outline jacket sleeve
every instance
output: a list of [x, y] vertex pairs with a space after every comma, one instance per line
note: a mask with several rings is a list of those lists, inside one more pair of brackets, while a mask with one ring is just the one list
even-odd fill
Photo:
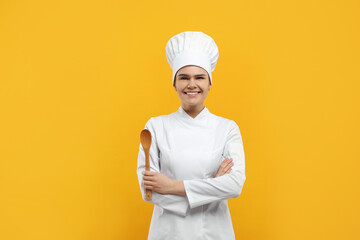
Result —
[[230, 122], [230, 130], [225, 143], [224, 155], [233, 159], [234, 165], [231, 172], [222, 176], [215, 178], [184, 180], [184, 185], [189, 204], [191, 209], [196, 207], [216, 201], [232, 198], [236, 198], [240, 195], [246, 178], [245, 173], [245, 158], [242, 139], [240, 131], [236, 123], [232, 119]]
[[[137, 165], [137, 174], [140, 187], [141, 194], [144, 201], [152, 203], [162, 208], [175, 213], [182, 216], [186, 216], [189, 211], [190, 207], [186, 196], [183, 196], [171, 194], [160, 194], [152, 190], [152, 200], [148, 201], [146, 199], [146, 190], [142, 184], [143, 178], [142, 171], [146, 170], [145, 169], [145, 152], [140, 142]], [[159, 149], [157, 144], [156, 133], [154, 128], [153, 119], [152, 117], [145, 125], [145, 129], [147, 129], [151, 132], [152, 138], [151, 146], [149, 153], [150, 167], [150, 171], [156, 172], [160, 172], [160, 166]]]

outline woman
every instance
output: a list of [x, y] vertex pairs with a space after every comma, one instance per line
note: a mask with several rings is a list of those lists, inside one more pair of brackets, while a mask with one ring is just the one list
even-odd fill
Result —
[[212, 85], [212, 72], [215, 68], [218, 57], [218, 49], [213, 39], [202, 32], [187, 31], [176, 35], [169, 40], [166, 46], [167, 59], [173, 71], [173, 86], [182, 102], [180, 107], [175, 113], [150, 118], [144, 127], [152, 133], [152, 144], [150, 150], [150, 171], [145, 171], [145, 155], [141, 144], [138, 156], [137, 174], [143, 199], [146, 201], [145, 195], [146, 189], [152, 190], [152, 198], [151, 203], [155, 204], [151, 222], [148, 239], [179, 239], [190, 240], [207, 239], [222, 240], [235, 239], [227, 199], [239, 197], [245, 181], [245, 161], [241, 134], [237, 125], [234, 121], [211, 114], [204, 104], [205, 100]]

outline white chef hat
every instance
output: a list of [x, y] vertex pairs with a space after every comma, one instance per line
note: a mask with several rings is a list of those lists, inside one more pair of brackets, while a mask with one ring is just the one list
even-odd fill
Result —
[[166, 47], [166, 54], [167, 60], [171, 67], [173, 72], [172, 80], [174, 84], [176, 74], [179, 69], [185, 66], [190, 65], [195, 65], [201, 67], [206, 70], [209, 76], [212, 85], [212, 73], [215, 68], [219, 54], [218, 48], [215, 42], [211, 37], [207, 35], [202, 32], [196, 31], [185, 31], [174, 36], [167, 42]]

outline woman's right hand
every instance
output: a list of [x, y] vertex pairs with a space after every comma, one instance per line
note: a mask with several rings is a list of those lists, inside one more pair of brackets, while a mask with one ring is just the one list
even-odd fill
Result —
[[218, 177], [222, 176], [231, 172], [232, 169], [230, 168], [235, 164], [233, 163], [231, 158], [226, 158], [221, 164], [216, 174], [215, 178]]

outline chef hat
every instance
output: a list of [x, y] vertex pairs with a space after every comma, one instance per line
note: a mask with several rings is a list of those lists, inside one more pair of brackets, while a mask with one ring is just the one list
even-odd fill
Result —
[[174, 36], [167, 42], [166, 47], [166, 54], [167, 60], [171, 67], [173, 72], [172, 80], [174, 84], [176, 74], [179, 69], [185, 66], [190, 65], [195, 65], [201, 67], [206, 70], [209, 76], [212, 85], [212, 71], [214, 71], [217, 61], [219, 55], [218, 48], [214, 40], [209, 36], [201, 32], [197, 31], [185, 31]]

